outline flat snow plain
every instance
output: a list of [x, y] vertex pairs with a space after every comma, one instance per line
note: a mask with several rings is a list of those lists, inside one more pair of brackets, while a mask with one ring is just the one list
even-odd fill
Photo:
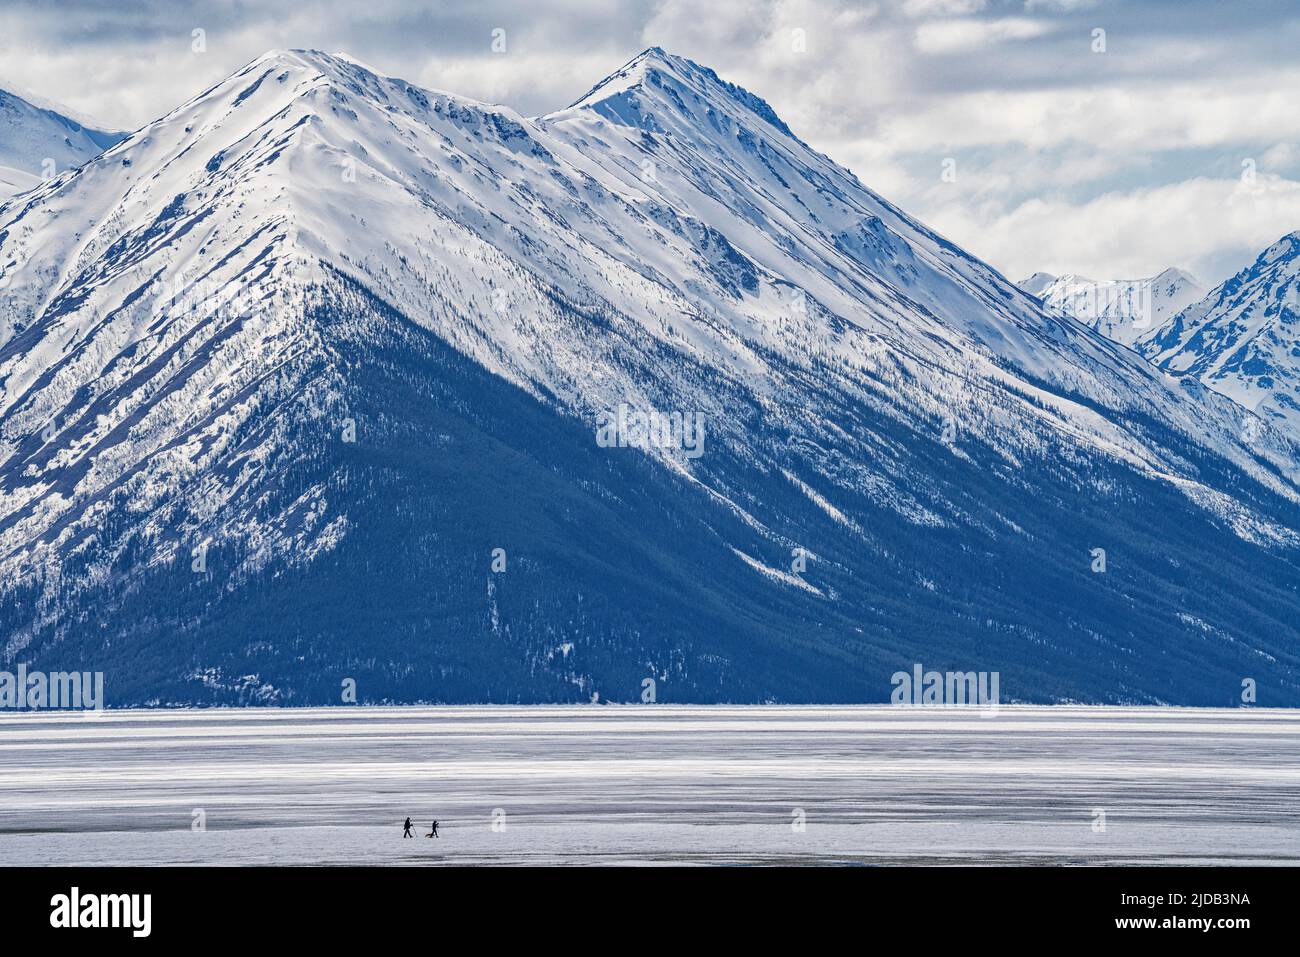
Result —
[[[431, 707], [127, 711], [0, 714], [0, 864], [882, 864], [1017, 863], [1294, 864], [1300, 862], [1300, 711], [1004, 706], [997, 712], [879, 706], [588, 706], [556, 707]], [[403, 840], [400, 821], [410, 815], [418, 837]], [[432, 818], [439, 819], [440, 838], [425, 838]]]

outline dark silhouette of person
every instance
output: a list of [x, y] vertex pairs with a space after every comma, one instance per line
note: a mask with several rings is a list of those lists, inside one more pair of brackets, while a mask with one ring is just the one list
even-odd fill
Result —
[[438, 820], [432, 821], [430, 837], [439, 837], [438, 832]]
[[414, 836], [411, 832], [412, 823], [409, 817], [405, 819], [403, 838], [409, 838]]

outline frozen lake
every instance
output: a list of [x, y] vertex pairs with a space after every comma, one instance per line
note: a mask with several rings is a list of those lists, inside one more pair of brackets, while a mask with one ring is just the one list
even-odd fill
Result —
[[[887, 707], [591, 706], [570, 707], [432, 707], [0, 714], [0, 864], [756, 863], [1300, 863], [1300, 711], [1005, 707], [993, 718], [974, 711]], [[418, 838], [402, 840], [400, 823], [409, 814]], [[432, 817], [439, 818], [441, 838], [425, 839]]]

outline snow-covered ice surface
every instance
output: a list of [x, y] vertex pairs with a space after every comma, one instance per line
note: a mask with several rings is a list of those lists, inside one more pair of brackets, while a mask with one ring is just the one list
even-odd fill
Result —
[[[5, 864], [549, 864], [1020, 863], [1295, 864], [1300, 858], [1300, 711], [1006, 706], [997, 713], [879, 706], [759, 707], [649, 705], [638, 707], [426, 707], [283, 710], [132, 711], [91, 714], [10, 714], [0, 718], [0, 860]], [[402, 840], [400, 821], [411, 816], [418, 838]], [[441, 838], [425, 839], [431, 818], [439, 818]], [[191, 829], [196, 809], [205, 814], [206, 831]], [[806, 818], [802, 832], [791, 827], [798, 808]], [[1105, 811], [1105, 832], [1094, 830], [1097, 810]]]

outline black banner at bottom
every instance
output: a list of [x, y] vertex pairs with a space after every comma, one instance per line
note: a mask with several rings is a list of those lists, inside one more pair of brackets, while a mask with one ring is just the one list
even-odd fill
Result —
[[923, 944], [991, 942], [1008, 933], [1051, 931], [1067, 942], [1132, 939], [1181, 945], [1196, 938], [1222, 947], [1290, 937], [1294, 924], [1294, 868], [979, 868], [566, 868], [156, 868], [12, 868], [3, 872], [7, 943], [38, 937], [135, 944], [238, 940], [251, 933], [261, 943], [375, 944], [427, 933], [434, 943], [460, 927], [485, 943], [536, 945], [550, 937], [614, 944], [622, 935], [676, 936], [692, 927], [692, 942], [760, 940], [797, 920], [812, 939], [845, 932], [876, 942]]

